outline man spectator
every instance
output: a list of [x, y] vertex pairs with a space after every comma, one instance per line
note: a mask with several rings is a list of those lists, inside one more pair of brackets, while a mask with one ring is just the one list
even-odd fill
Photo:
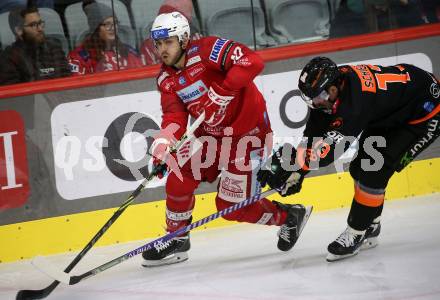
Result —
[[66, 57], [60, 42], [58, 40], [46, 37], [44, 31], [45, 22], [41, 19], [38, 8], [34, 7], [12, 10], [9, 15], [9, 25], [17, 40], [11, 45], [7, 47], [0, 58], [0, 84], [10, 84], [62, 77], [70, 75], [70, 71]]

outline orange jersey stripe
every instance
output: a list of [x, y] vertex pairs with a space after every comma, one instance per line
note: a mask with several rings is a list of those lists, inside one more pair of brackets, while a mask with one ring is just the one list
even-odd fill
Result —
[[440, 112], [440, 105], [437, 105], [436, 108], [427, 115], [425, 117], [408, 122], [409, 124], [413, 125], [421, 123], [430, 119], [436, 115], [436, 114]]

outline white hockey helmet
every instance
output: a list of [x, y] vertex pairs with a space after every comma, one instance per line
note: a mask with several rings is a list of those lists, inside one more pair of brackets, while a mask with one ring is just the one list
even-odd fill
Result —
[[181, 43], [185, 37], [186, 32], [188, 39], [190, 35], [190, 27], [188, 21], [185, 16], [178, 12], [171, 12], [158, 15], [155, 19], [152, 26], [151, 31], [151, 38], [154, 40], [176, 36]]

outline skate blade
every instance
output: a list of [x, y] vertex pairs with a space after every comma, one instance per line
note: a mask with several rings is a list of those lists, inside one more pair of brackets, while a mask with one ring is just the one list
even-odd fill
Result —
[[187, 252], [180, 252], [173, 255], [160, 260], [145, 260], [145, 258], [141, 265], [148, 268], [151, 267], [157, 267], [161, 266], [174, 264], [182, 262], [188, 260], [188, 256]]
[[304, 228], [313, 210], [313, 206], [309, 206], [307, 207], [306, 208], [306, 212], [304, 216], [303, 220], [299, 229], [299, 233], [298, 238], [299, 239], [300, 234], [301, 236], [302, 231]]
[[371, 237], [373, 238], [368, 238], [364, 240], [361, 246], [361, 250], [365, 250], [373, 248], [377, 246], [378, 244], [378, 237]]
[[359, 251], [359, 249], [355, 252], [350, 254], [342, 255], [337, 255], [330, 253], [329, 252], [326, 258], [327, 262], [332, 262], [337, 261], [351, 257], [357, 255]]

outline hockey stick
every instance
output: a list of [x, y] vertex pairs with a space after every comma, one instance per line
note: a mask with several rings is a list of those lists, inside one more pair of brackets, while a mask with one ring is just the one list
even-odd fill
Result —
[[[164, 163], [154, 168], [147, 178], [144, 179], [140, 185], [136, 188], [122, 205], [116, 210], [112, 216], [102, 227], [82, 250], [66, 268], [63, 272], [70, 272], [78, 263], [93, 246], [103, 235], [125, 210], [144, 189], [149, 182], [167, 166]], [[17, 293], [16, 300], [38, 299], [42, 299], [46, 297], [58, 286], [59, 282], [56, 280], [44, 289], [38, 290], [21, 290]], [[170, 147], [169, 153], [172, 153], [178, 151], [180, 147], [193, 137], [194, 132], [204, 120], [205, 115], [204, 111], [189, 127], [185, 134], [184, 134], [174, 146]]]
[[53, 278], [58, 282], [62, 282], [69, 285], [73, 285], [88, 278], [96, 275], [133, 257], [156, 246], [164, 243], [169, 240], [181, 235], [218, 218], [233, 212], [258, 201], [262, 198], [264, 198], [276, 192], [278, 190], [273, 189], [262, 193], [261, 192], [238, 203], [208, 216], [196, 222], [186, 226], [176, 231], [154, 240], [125, 254], [80, 275], [75, 276], [71, 276], [65, 272], [58, 271], [51, 267], [47, 260], [43, 257], [39, 257], [34, 260], [33, 263], [40, 271]]

